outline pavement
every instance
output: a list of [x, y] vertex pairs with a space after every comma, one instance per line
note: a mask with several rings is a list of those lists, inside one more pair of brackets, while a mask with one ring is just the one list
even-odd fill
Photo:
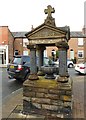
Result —
[[0, 64], [0, 68], [6, 68], [7, 66], [8, 65], [2, 64]]
[[[34, 115], [34, 116], [30, 115], [22, 115], [20, 110], [20, 114], [15, 114], [17, 113], [13, 111], [15, 111], [15, 108], [22, 109], [23, 101], [23, 96], [22, 92], [23, 94], [23, 90], [22, 88], [18, 90], [13, 93], [9, 96], [3, 101], [2, 102], [2, 112], [1, 116], [3, 117], [0, 117], [4, 120], [9, 120], [9, 118], [21, 118], [25, 120], [27, 118], [29, 118], [29, 120], [34, 120], [35, 117], [37, 118], [42, 118], [40, 120], [44, 119], [43, 116], [40, 117], [40, 115], [38, 116]], [[86, 78], [86, 77], [82, 76], [76, 76], [78, 77], [73, 77], [73, 104], [74, 102], [73, 107], [73, 118], [79, 118], [79, 120], [83, 119], [86, 120], [85, 115], [85, 107], [86, 109], [85, 101], [84, 101], [86, 96], [85, 96], [84, 92], [85, 94], [85, 87], [84, 82]], [[38, 120], [40, 119], [35, 119]]]

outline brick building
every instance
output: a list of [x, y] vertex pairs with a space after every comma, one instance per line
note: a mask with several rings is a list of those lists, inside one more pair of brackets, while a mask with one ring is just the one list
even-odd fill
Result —
[[[10, 59], [11, 61], [14, 55], [15, 51], [18, 51], [18, 54], [23, 55], [29, 55], [30, 53], [31, 52], [27, 49], [26, 44], [27, 42], [28, 44], [28, 39], [26, 38], [25, 33], [27, 33], [27, 31], [23, 32], [11, 32], [8, 27], [9, 26], [0, 26], [0, 64], [8, 64], [9, 61], [10, 63]], [[76, 58], [77, 62], [81, 62], [84, 61], [84, 57], [86, 59], [85, 55], [86, 56], [85, 50], [86, 52], [86, 46], [85, 48], [86, 44], [86, 40], [85, 36], [86, 38], [85, 31], [86, 29], [83, 29], [83, 30], [79, 32], [78, 30], [78, 32], [76, 31], [71, 32], [70, 35], [70, 39], [68, 43], [69, 44], [68, 57], [68, 58], [72, 59]], [[57, 50], [58, 52], [58, 48], [54, 46], [52, 47], [47, 47], [45, 51], [44, 52], [44, 56], [50, 57], [52, 56], [52, 52], [53, 50], [55, 55]]]
[[14, 50], [14, 38], [12, 34], [12, 31], [11, 33], [8, 27], [9, 26], [0, 26], [0, 64], [8, 64], [9, 60], [12, 59]]

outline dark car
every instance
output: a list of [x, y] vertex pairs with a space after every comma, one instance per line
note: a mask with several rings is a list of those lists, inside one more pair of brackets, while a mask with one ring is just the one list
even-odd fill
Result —
[[18, 79], [24, 81], [26, 79], [27, 79], [28, 76], [30, 72], [30, 57], [28, 56], [24, 56], [16, 55], [18, 56], [14, 56], [13, 61], [12, 59], [11, 64], [10, 62], [7, 66], [8, 77], [11, 79], [12, 78]]
[[[23, 81], [26, 80], [30, 73], [30, 56], [20, 55], [16, 55], [18, 56], [14, 56], [13, 60], [7, 65], [7, 68], [8, 76], [10, 79], [15, 78], [15, 79]], [[44, 57], [43, 64], [43, 65], [47, 65], [51, 64], [54, 65], [53, 61], [46, 57]], [[36, 58], [37, 66], [38, 66], [38, 60], [39, 60], [37, 56]], [[38, 71], [38, 67], [37, 68]]]

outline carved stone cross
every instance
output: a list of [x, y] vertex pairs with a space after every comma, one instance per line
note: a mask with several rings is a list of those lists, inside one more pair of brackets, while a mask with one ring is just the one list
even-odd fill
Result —
[[50, 6], [52, 5], [48, 5], [47, 7], [48, 8], [44, 10], [45, 14], [48, 14], [48, 17], [51, 17], [51, 14], [55, 12], [55, 9]]

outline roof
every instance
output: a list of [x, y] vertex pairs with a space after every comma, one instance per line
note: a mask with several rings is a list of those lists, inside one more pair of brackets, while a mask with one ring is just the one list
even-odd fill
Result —
[[44, 23], [40, 25], [30, 31], [25, 34], [26, 37], [29, 33], [30, 34], [35, 31], [43, 27], [48, 26], [46, 27], [51, 27], [57, 30], [59, 30], [63, 32], [67, 32], [69, 27], [67, 26], [61, 27], [57, 27], [50, 24], [48, 24]]
[[[86, 37], [86, 34], [81, 33], [83, 32], [77, 31], [71, 31], [70, 33], [70, 37], [73, 38], [79, 38]], [[23, 31], [25, 32], [12, 32], [12, 33], [15, 39], [16, 38], [26, 38], [25, 34], [29, 33], [26, 31], [27, 32]], [[61, 29], [61, 28], [60, 27], [60, 29]]]
[[80, 31], [73, 31], [71, 32], [70, 33], [70, 37], [73, 38], [81, 38], [86, 37], [86, 34], [84, 34]]
[[25, 32], [12, 32], [12, 33], [15, 39], [16, 38], [26, 38], [25, 34], [28, 32], [23, 31]]

